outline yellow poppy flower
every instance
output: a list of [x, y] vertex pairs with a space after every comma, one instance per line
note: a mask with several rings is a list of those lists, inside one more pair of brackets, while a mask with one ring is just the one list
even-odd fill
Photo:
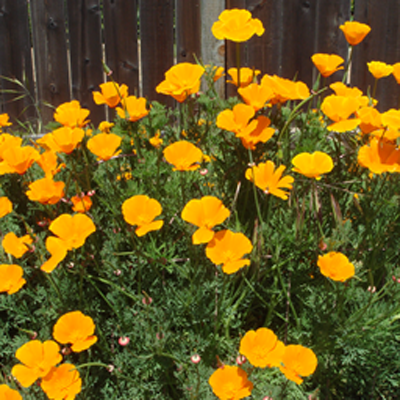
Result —
[[15, 390], [10, 388], [9, 386], [5, 384], [1, 384], [0, 387], [0, 399], [7, 400], [23, 400], [22, 396], [19, 393], [19, 392]]
[[13, 208], [12, 202], [6, 197], [4, 196], [2, 197], [0, 197], [0, 218], [2, 218], [12, 212]]
[[309, 153], [305, 152], [297, 155], [292, 159], [292, 163], [294, 166], [293, 171], [297, 172], [309, 178], [314, 178], [318, 180], [322, 174], [329, 173], [334, 167], [332, 158], [327, 154], [323, 152], [317, 151], [313, 153]]
[[94, 136], [88, 140], [87, 144], [87, 148], [101, 160], [106, 161], [117, 155], [121, 153], [121, 150], [117, 150], [121, 143], [122, 139], [120, 136], [110, 133], [111, 134], [105, 133], [101, 133]]
[[32, 201], [36, 201], [42, 204], [47, 205], [53, 205], [59, 202], [64, 196], [64, 191], [65, 183], [60, 181], [56, 182], [51, 178], [45, 177], [29, 184], [29, 189], [26, 193], [27, 197]]
[[93, 99], [95, 103], [99, 105], [103, 104], [107, 104], [111, 108], [115, 108], [122, 100], [128, 96], [128, 87], [124, 84], [120, 85], [114, 82], [107, 82], [100, 85], [101, 92], [95, 91], [93, 93]]
[[380, 79], [384, 77], [386, 77], [392, 74], [393, 70], [393, 66], [387, 64], [383, 62], [377, 61], [372, 61], [368, 63], [367, 64], [369, 72], [373, 75], [375, 79]]
[[75, 100], [73, 101], [64, 103], [58, 106], [54, 114], [54, 119], [58, 122], [67, 127], [74, 128], [79, 127], [83, 127], [91, 121], [85, 119], [90, 113], [90, 111], [86, 109], [81, 108], [79, 101]]
[[343, 282], [350, 278], [354, 276], [355, 272], [354, 266], [345, 255], [339, 252], [330, 252], [322, 256], [319, 256], [318, 259], [317, 264], [322, 274], [323, 275], [335, 281]]
[[371, 29], [368, 25], [354, 21], [348, 21], [341, 25], [340, 24], [340, 29], [344, 34], [347, 41], [350, 45], [354, 46], [360, 43], [371, 30]]
[[259, 70], [255, 70], [247, 67], [243, 67], [241, 68], [240, 69], [240, 86], [238, 83], [238, 72], [237, 68], [232, 68], [228, 69], [227, 73], [231, 78], [231, 80], [227, 80], [228, 83], [231, 83], [242, 88], [243, 88], [251, 84], [256, 76], [257, 76], [262, 72]]
[[29, 249], [28, 245], [32, 244], [32, 238], [28, 235], [23, 236], [18, 238], [15, 233], [9, 231], [4, 237], [2, 241], [2, 245], [6, 253], [10, 254], [16, 258], [21, 258]]
[[137, 98], [134, 96], [127, 96], [122, 102], [123, 108], [119, 107], [116, 108], [117, 113], [120, 118], [130, 120], [128, 121], [134, 122], [148, 115], [149, 111], [146, 107], [147, 101], [146, 99], [141, 97]]
[[201, 150], [191, 143], [186, 141], [178, 141], [166, 147], [163, 152], [166, 161], [174, 166], [173, 171], [184, 171], [195, 170], [199, 168], [203, 158], [203, 154]]
[[5, 292], [9, 295], [13, 294], [19, 291], [26, 282], [26, 281], [23, 277], [23, 270], [20, 266], [13, 264], [10, 265], [2, 264], [0, 266], [0, 293]]
[[329, 77], [334, 73], [339, 70], [344, 69], [344, 67], [339, 65], [344, 63], [344, 59], [336, 54], [328, 54], [316, 53], [311, 58], [313, 63], [323, 77]]

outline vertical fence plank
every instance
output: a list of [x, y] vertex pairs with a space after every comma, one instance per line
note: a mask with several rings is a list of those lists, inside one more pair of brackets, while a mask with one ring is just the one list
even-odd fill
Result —
[[[15, 119], [32, 122], [36, 116], [33, 104], [35, 100], [34, 85], [32, 71], [31, 44], [29, 32], [28, 11], [28, 5], [26, 0], [17, 1], [13, 0], [0, 0], [0, 58], [2, 61], [0, 64], [0, 75], [9, 78], [14, 78], [18, 80], [25, 86], [25, 90], [16, 84], [10, 82], [5, 79], [0, 79], [0, 89], [7, 90], [16, 90], [22, 92], [19, 94], [0, 94], [0, 112], [6, 112]], [[23, 100], [13, 101], [17, 96], [24, 93], [27, 95]]]
[[129, 93], [136, 96], [140, 96], [139, 81], [138, 48], [137, 35], [137, 0], [103, 0], [105, 52], [107, 64], [113, 72], [113, 79], [120, 84], [125, 83], [129, 88]]
[[[371, 31], [361, 43], [354, 48], [351, 82], [365, 92], [374, 85], [374, 78], [369, 72], [367, 66], [367, 62], [374, 61], [381, 61], [392, 64], [400, 61], [400, 30], [399, 21], [400, 5], [398, 1], [394, 0], [388, 0], [384, 5], [378, 0], [367, 0], [361, 1], [357, 0], [355, 3], [355, 20], [367, 24], [371, 27]], [[398, 108], [399, 104], [400, 87], [396, 82], [393, 75], [379, 80], [375, 97], [379, 100], [377, 107], [381, 112], [385, 111], [390, 108]]]
[[165, 72], [173, 65], [174, 57], [173, 49], [174, 43], [174, 31], [173, 27], [174, 15], [174, 2], [171, 0], [140, 0], [140, 23], [141, 45], [142, 79], [143, 95], [150, 100], [156, 100], [168, 105], [173, 105], [173, 99], [168, 96], [156, 93], [155, 89], [158, 84], [163, 81]]
[[[36, 0], [31, 2], [33, 41], [34, 57], [35, 63], [38, 98], [40, 103], [46, 102], [55, 107], [70, 99], [67, 51], [65, 32], [64, 1], [60, 0], [47, 1], [43, 0]], [[53, 108], [41, 105], [42, 116], [45, 123], [53, 120]]]
[[101, 17], [99, 0], [75, 0], [68, 2], [69, 37], [70, 43], [72, 92], [73, 98], [80, 101], [82, 107], [90, 109], [90, 121], [96, 125], [100, 122], [105, 119], [105, 107], [96, 105], [93, 100], [92, 94], [93, 90], [98, 90], [98, 87], [103, 81], [101, 23]]

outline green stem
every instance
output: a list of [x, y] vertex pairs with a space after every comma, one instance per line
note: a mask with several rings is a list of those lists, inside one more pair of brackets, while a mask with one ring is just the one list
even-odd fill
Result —
[[342, 81], [342, 83], [346, 83], [347, 77], [350, 69], [353, 53], [353, 46], [350, 46], [350, 50], [348, 59], [346, 64], [344, 73]]

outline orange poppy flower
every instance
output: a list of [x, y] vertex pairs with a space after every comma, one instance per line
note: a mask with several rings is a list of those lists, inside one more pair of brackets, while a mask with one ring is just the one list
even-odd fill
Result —
[[248, 105], [242, 104], [238, 104], [233, 107], [232, 111], [228, 109], [219, 113], [217, 117], [216, 124], [219, 128], [235, 133], [238, 137], [245, 136], [256, 128], [258, 123], [256, 120], [249, 122], [255, 114], [254, 108]]
[[214, 66], [206, 65], [207, 71], [208, 71], [207, 73], [212, 76], [214, 82], [215, 82], [223, 76], [225, 75], [224, 72], [224, 67], [220, 66]]
[[6, 113], [2, 113], [4, 114], [0, 114], [0, 131], [1, 133], [1, 128], [12, 125], [9, 121], [9, 115]]
[[218, 21], [214, 22], [211, 30], [214, 36], [219, 40], [227, 39], [236, 42], [244, 42], [250, 39], [254, 35], [261, 36], [265, 31], [262, 23], [258, 18], [253, 18], [250, 12], [244, 9], [226, 9], [219, 16]]
[[91, 121], [85, 119], [90, 113], [90, 111], [86, 109], [82, 109], [78, 100], [73, 101], [64, 103], [57, 107], [54, 115], [54, 119], [61, 124], [66, 127], [74, 128], [79, 127], [83, 127]]
[[[341, 82], [335, 82], [328, 86], [334, 91], [337, 96], [350, 97], [354, 98], [358, 101], [359, 105], [359, 107], [364, 107], [368, 106], [370, 101], [368, 96], [364, 96], [362, 91], [356, 87], [349, 87], [343, 83]], [[374, 106], [377, 102], [373, 100], [373, 101]]]
[[285, 351], [282, 358], [282, 365], [279, 367], [281, 372], [286, 376], [286, 378], [300, 385], [304, 380], [300, 377], [305, 377], [313, 374], [317, 366], [318, 362], [317, 358], [315, 354], [311, 349], [304, 347], [300, 345], [289, 345], [285, 347]]
[[104, 133], [100, 133], [93, 137], [88, 140], [87, 144], [87, 148], [101, 160], [106, 161], [115, 156], [121, 153], [121, 150], [117, 150], [121, 143], [122, 139], [120, 136], [110, 133], [111, 134]]
[[336, 54], [328, 54], [316, 53], [311, 58], [313, 63], [323, 77], [329, 77], [334, 73], [339, 70], [344, 69], [344, 67], [339, 65], [344, 63], [344, 59]]
[[63, 127], [55, 130], [51, 133], [49, 133], [36, 141], [41, 145], [47, 150], [51, 150], [55, 152], [60, 152], [68, 154], [72, 153], [74, 150], [83, 139], [85, 135], [85, 133], [82, 129], [78, 128]]
[[257, 166], [254, 166], [246, 170], [245, 177], [252, 182], [266, 194], [271, 194], [284, 200], [287, 200], [289, 193], [282, 189], [292, 189], [292, 183], [294, 182], [294, 178], [290, 176], [281, 177], [286, 167], [282, 165], [275, 170], [275, 164], [269, 160], [265, 163], [261, 163]]
[[5, 133], [1, 134], [0, 135], [0, 161], [3, 161], [3, 155], [4, 151], [12, 147], [21, 147], [22, 143], [22, 138], [18, 137]]
[[50, 371], [48, 375], [43, 378], [40, 385], [43, 391], [45, 392], [49, 399], [58, 400], [64, 399], [67, 400], [74, 400], [77, 394], [80, 393], [82, 383], [79, 372], [73, 364], [65, 363], [57, 367], [53, 367]]
[[246, 266], [250, 265], [250, 260], [241, 258], [246, 254], [251, 253], [253, 247], [249, 239], [241, 233], [235, 233], [229, 230], [223, 230], [216, 233], [213, 238], [208, 244], [206, 248], [206, 256], [216, 265], [224, 264], [222, 266], [223, 273], [231, 274]]
[[392, 74], [393, 70], [393, 66], [379, 61], [372, 61], [368, 63], [367, 64], [369, 72], [373, 75], [375, 79], [380, 79], [384, 77], [386, 77]]
[[127, 96], [122, 102], [123, 108], [119, 107], [116, 108], [117, 113], [120, 118], [130, 120], [128, 121], [134, 122], [148, 115], [149, 111], [146, 107], [147, 101], [145, 98], [141, 97], [138, 98], [134, 96]]
[[268, 87], [274, 92], [274, 96], [271, 100], [271, 104], [284, 103], [289, 100], [303, 100], [310, 96], [310, 92], [306, 84], [300, 81], [295, 82], [290, 80], [279, 77], [275, 75], [271, 76], [265, 74], [261, 80], [261, 85]]
[[20, 395], [18, 391], [11, 389], [10, 387], [5, 384], [1, 384], [0, 387], [0, 399], [3, 400], [23, 400], [22, 396]]
[[382, 127], [382, 120], [381, 115], [378, 110], [373, 107], [363, 107], [356, 112], [357, 117], [360, 121], [359, 127], [364, 134], [370, 133]]
[[240, 354], [244, 355], [253, 366], [262, 368], [269, 367], [276, 367], [280, 366], [283, 354], [286, 351], [283, 342], [279, 341], [275, 333], [271, 330], [263, 327], [258, 329], [257, 331], [251, 330], [247, 332], [241, 340], [239, 350]]
[[104, 121], [99, 124], [98, 129], [103, 133], [110, 133], [112, 126], [113, 128], [115, 124], [107, 121]]
[[46, 394], [49, 399], [56, 400], [74, 400], [77, 394], [80, 393], [82, 383], [79, 372], [73, 364], [64, 363], [57, 367], [52, 367], [48, 375], [43, 378], [40, 385], [42, 389]]
[[322, 274], [323, 275], [335, 281], [343, 282], [355, 275], [355, 270], [354, 266], [344, 254], [337, 252], [332, 251], [322, 256], [320, 255], [318, 258], [317, 264]]
[[88, 349], [95, 343], [97, 342], [97, 336], [93, 335], [95, 330], [95, 325], [91, 317], [85, 315], [79, 311], [74, 311], [62, 315], [57, 321], [53, 329], [53, 336], [56, 341], [62, 344], [71, 344], [71, 349], [75, 352], [80, 352]]
[[262, 115], [256, 119], [257, 125], [254, 130], [250, 132], [247, 130], [236, 136], [240, 138], [243, 146], [247, 149], [255, 150], [257, 143], [265, 143], [272, 137], [275, 132], [275, 129], [270, 127], [269, 126], [271, 122], [269, 118]]
[[100, 85], [101, 93], [97, 91], [93, 91], [93, 99], [95, 103], [99, 105], [103, 104], [107, 104], [111, 108], [115, 108], [122, 100], [128, 96], [128, 87], [124, 84], [120, 85], [117, 83], [109, 81]]
[[160, 202], [145, 195], [136, 195], [124, 201], [122, 205], [122, 211], [124, 219], [129, 225], [137, 226], [135, 233], [140, 237], [151, 231], [158, 230], [162, 227], [164, 222], [161, 220], [154, 221], [154, 219], [162, 213], [162, 208]]
[[190, 171], [198, 169], [203, 159], [203, 154], [201, 150], [191, 143], [183, 140], [174, 143], [166, 147], [163, 152], [166, 161], [174, 166], [173, 171]]
[[22, 364], [18, 364], [13, 367], [11, 373], [24, 388], [31, 386], [37, 379], [45, 377], [49, 373], [53, 366], [54, 366], [62, 361], [62, 357], [59, 352], [60, 350], [59, 346], [56, 342], [49, 340], [42, 343], [40, 340], [33, 340], [23, 345], [16, 351], [15, 356]]
[[53, 181], [53, 179], [45, 177], [29, 184], [29, 189], [26, 193], [27, 197], [32, 201], [36, 201], [42, 204], [47, 205], [52, 205], [58, 203], [60, 199], [64, 197], [64, 191], [65, 183], [60, 181], [58, 182]]
[[149, 139], [150, 144], [154, 147], [156, 148], [160, 148], [163, 143], [163, 139], [159, 137], [161, 135], [159, 131], [157, 131], [155, 135]]
[[247, 86], [239, 88], [238, 92], [241, 96], [246, 104], [252, 107], [256, 112], [266, 106], [266, 103], [274, 97], [274, 93], [271, 88], [264, 85], [259, 85], [256, 83], [252, 83]]
[[327, 127], [328, 131], [344, 132], [355, 129], [359, 124], [360, 120], [355, 118], [353, 119], [349, 119], [350, 115], [354, 114], [360, 107], [360, 103], [356, 98], [352, 97], [339, 96], [332, 95], [325, 97], [321, 105], [321, 111], [332, 120], [336, 122]]
[[23, 270], [20, 266], [13, 264], [10, 265], [2, 264], [0, 266], [0, 292], [5, 292], [9, 295], [13, 294], [19, 291], [26, 282], [23, 278]]
[[29, 250], [29, 246], [32, 242], [32, 238], [28, 235], [23, 236], [19, 238], [12, 232], [8, 232], [4, 237], [2, 243], [3, 248], [6, 253], [10, 254], [16, 258], [20, 258]]
[[[240, 67], [240, 88], [243, 88], [251, 84], [256, 76], [258, 76], [261, 72], [260, 70], [256, 70], [246, 67], [242, 67], [241, 69]], [[231, 78], [231, 80], [227, 80], [228, 83], [231, 83], [235, 85], [235, 86], [239, 86], [238, 83], [238, 73], [237, 68], [230, 68], [227, 72], [228, 74]]]
[[360, 43], [371, 30], [371, 29], [368, 25], [354, 21], [348, 21], [339, 27], [344, 34], [347, 41], [350, 45], [354, 46]]
[[214, 394], [221, 400], [239, 400], [244, 398], [250, 396], [253, 388], [253, 383], [249, 380], [246, 372], [239, 367], [224, 365], [216, 370], [210, 377], [208, 382], [212, 388]]
[[386, 172], [400, 172], [400, 150], [396, 144], [375, 137], [371, 139], [369, 144], [361, 147], [358, 154], [358, 163], [362, 166], [369, 169], [372, 173], [379, 174]]
[[186, 63], [179, 63], [170, 68], [165, 74], [165, 80], [156, 87], [156, 92], [171, 96], [172, 97], [179, 102], [183, 102], [190, 94], [193, 94], [199, 91], [201, 81], [200, 80], [205, 70], [202, 66], [196, 64]]
[[73, 208], [71, 209], [75, 212], [84, 213], [90, 210], [92, 203], [91, 197], [87, 195], [80, 196], [76, 195], [71, 198], [71, 202], [73, 203]]
[[333, 168], [333, 161], [331, 157], [327, 154], [323, 152], [318, 151], [310, 153], [305, 152], [297, 155], [292, 159], [292, 163], [295, 167], [293, 171], [297, 172], [309, 178], [314, 178], [318, 180], [320, 179], [320, 175], [330, 172]]
[[64, 241], [56, 237], [51, 236], [47, 238], [45, 243], [47, 251], [51, 254], [51, 257], [45, 262], [41, 265], [41, 270], [47, 273], [51, 273], [58, 265], [60, 263], [64, 260], [67, 255], [68, 250], [67, 246]]
[[43, 153], [40, 156], [36, 161], [36, 162], [44, 172], [46, 177], [48, 178], [52, 178], [56, 174], [63, 168], [65, 167], [65, 163], [59, 164], [58, 165], [58, 160], [56, 152], [51, 150], [48, 150]]
[[2, 218], [12, 212], [13, 208], [13, 204], [12, 203], [7, 197], [3, 196], [4, 197], [0, 197], [0, 218]]
[[400, 84], [400, 61], [399, 63], [395, 63], [393, 66], [393, 71], [392, 73], [395, 78], [397, 83]]
[[0, 175], [11, 173], [17, 173], [22, 176], [39, 157], [39, 154], [37, 150], [30, 146], [26, 146], [22, 147], [18, 146], [11, 146], [3, 151], [2, 155], [3, 161], [0, 162]]
[[215, 197], [211, 196], [206, 196], [199, 199], [195, 199], [191, 200], [187, 203], [182, 211], [181, 216], [184, 221], [191, 223], [200, 228], [192, 235], [192, 243], [195, 244], [208, 243], [214, 236], [212, 229], [215, 226], [223, 223], [230, 215], [230, 211], [223, 205], [222, 201]]

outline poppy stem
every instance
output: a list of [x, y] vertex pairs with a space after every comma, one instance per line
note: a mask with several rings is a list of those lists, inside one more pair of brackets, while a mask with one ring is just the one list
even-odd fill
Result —
[[345, 68], [344, 74], [342, 79], [342, 83], [348, 83], [345, 81], [349, 80], [347, 78], [350, 71], [352, 59], [353, 53], [353, 46], [350, 45], [350, 49], [348, 55], [348, 59]]

